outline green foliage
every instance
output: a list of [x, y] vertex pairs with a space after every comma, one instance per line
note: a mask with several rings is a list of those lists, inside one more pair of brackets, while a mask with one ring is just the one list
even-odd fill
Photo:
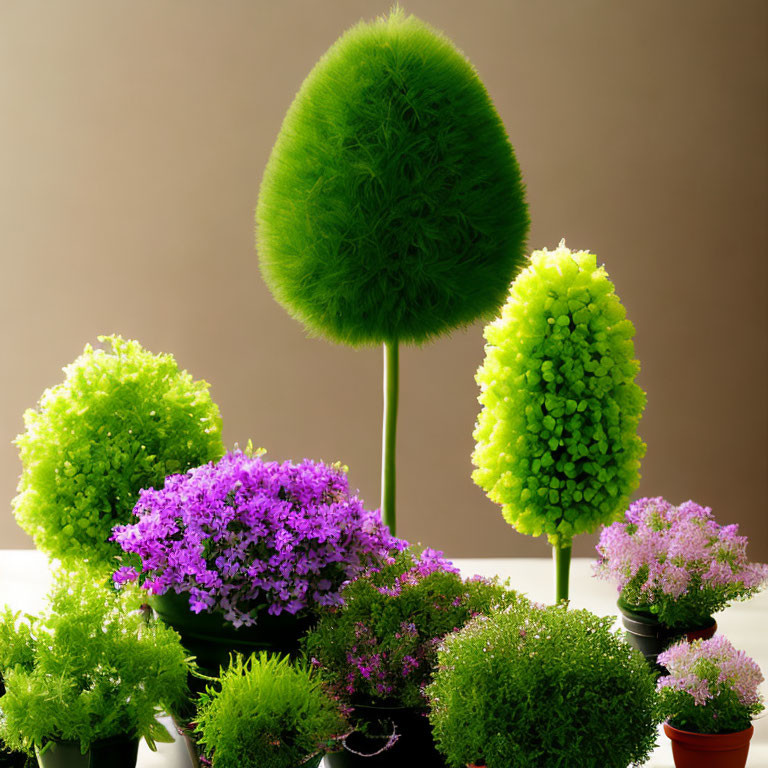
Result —
[[219, 458], [224, 454], [219, 409], [211, 400], [206, 382], [195, 382], [186, 371], [180, 371], [172, 355], [155, 355], [143, 349], [138, 342], [115, 337], [99, 337], [109, 348], [95, 351], [89, 344], [82, 355], [65, 368], [65, 381], [43, 393], [38, 409], [25, 412], [26, 432], [17, 438], [23, 470], [14, 504], [16, 517], [22, 528], [34, 537], [37, 546], [53, 557], [111, 560], [121, 549], [109, 541], [113, 525], [128, 523], [140, 489], [161, 486], [165, 477]]
[[447, 38], [419, 20], [396, 9], [389, 16], [351, 28], [324, 55], [306, 79], [287, 114], [264, 174], [256, 216], [261, 270], [276, 299], [311, 331], [346, 344], [359, 345], [396, 341], [419, 343], [496, 312], [522, 259], [529, 220], [518, 166], [502, 123], [475, 69]]
[[220, 687], [210, 687], [200, 697], [196, 730], [207, 755], [212, 758], [214, 768], [294, 768], [333, 748], [335, 740], [347, 733], [347, 723], [337, 703], [325, 690], [318, 674], [305, 662], [292, 663], [288, 657], [271, 656], [263, 652], [245, 659], [238, 655], [221, 675]]
[[96, 580], [92, 573], [62, 573], [50, 597], [49, 610], [39, 618], [16, 615], [6, 609], [0, 620], [1, 668], [7, 691], [0, 699], [0, 736], [10, 748], [29, 751], [42, 748], [50, 741], [78, 741], [84, 753], [95, 740], [120, 735], [144, 737], [153, 749], [155, 741], [173, 740], [156, 720], [159, 706], [169, 710], [182, 702], [186, 693], [189, 665], [177, 632], [151, 620], [149, 610], [140, 606], [143, 595], [132, 589], [120, 594]]
[[569, 546], [573, 535], [593, 531], [601, 524], [616, 520], [627, 506], [629, 494], [639, 485], [639, 466], [646, 447], [637, 435], [637, 426], [645, 404], [644, 392], [633, 382], [640, 366], [634, 358], [633, 329], [603, 267], [596, 266], [596, 257], [588, 252], [570, 252], [562, 243], [556, 251], [536, 251], [514, 283], [500, 317], [486, 327], [486, 359], [477, 374], [482, 408], [475, 430], [474, 479], [503, 510], [504, 518], [520, 532], [536, 536], [546, 533], [552, 545]]
[[504, 584], [480, 579], [463, 580], [457, 572], [427, 565], [410, 550], [397, 554], [394, 562], [351, 581], [342, 591], [344, 606], [325, 610], [315, 627], [304, 639], [306, 653], [320, 666], [324, 676], [342, 697], [356, 701], [424, 708], [423, 686], [430, 681], [439, 643], [446, 634], [463, 625], [475, 615], [525, 600]]
[[642, 762], [653, 750], [659, 717], [655, 703], [654, 675], [641, 656], [611, 631], [612, 618], [599, 618], [586, 611], [566, 610], [563, 606], [543, 608], [519, 604], [506, 611], [477, 619], [459, 632], [448, 636], [440, 652], [434, 682], [426, 689], [432, 708], [430, 717], [437, 746], [453, 768], [483, 760], [489, 768], [574, 768], [624, 768], [633, 761]]

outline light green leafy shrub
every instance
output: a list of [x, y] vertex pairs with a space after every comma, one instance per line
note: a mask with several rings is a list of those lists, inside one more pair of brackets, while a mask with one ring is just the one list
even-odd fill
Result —
[[39, 548], [54, 557], [110, 560], [122, 550], [109, 540], [114, 525], [128, 523], [140, 489], [161, 486], [166, 475], [180, 473], [223, 456], [219, 408], [211, 401], [206, 382], [196, 381], [185, 371], [180, 371], [171, 354], [155, 355], [143, 349], [138, 342], [114, 337], [99, 337], [107, 347], [96, 351], [88, 344], [81, 356], [65, 368], [65, 381], [43, 393], [38, 409], [25, 412], [26, 431], [17, 438], [23, 469], [14, 506], [17, 521], [34, 539]]
[[199, 736], [199, 742], [215, 768], [296, 768], [301, 765], [313, 765], [313, 759], [333, 749], [337, 739], [344, 736], [349, 727], [337, 703], [325, 690], [318, 674], [305, 662], [292, 663], [288, 657], [271, 656], [264, 652], [245, 659], [237, 655], [228, 668], [222, 671], [219, 687], [210, 686], [201, 696], [198, 709], [196, 732]]
[[643, 762], [653, 750], [659, 716], [656, 705], [654, 674], [640, 655], [611, 631], [612, 617], [600, 618], [584, 610], [567, 610], [562, 606], [544, 608], [518, 603], [503, 612], [476, 619], [459, 632], [447, 636], [439, 652], [437, 671], [427, 693], [432, 706], [430, 717], [437, 746], [452, 768], [483, 762], [490, 768], [624, 768], [635, 761]]
[[44, 748], [49, 741], [78, 741], [84, 753], [94, 741], [118, 735], [144, 737], [153, 749], [154, 742], [173, 740], [156, 719], [160, 706], [170, 711], [185, 699], [189, 666], [177, 632], [153, 620], [137, 589], [118, 593], [101, 583], [88, 571], [61, 574], [51, 595], [49, 608], [40, 618], [18, 615], [6, 608], [0, 616], [0, 667], [7, 691], [0, 699], [0, 738], [12, 749], [28, 751]]

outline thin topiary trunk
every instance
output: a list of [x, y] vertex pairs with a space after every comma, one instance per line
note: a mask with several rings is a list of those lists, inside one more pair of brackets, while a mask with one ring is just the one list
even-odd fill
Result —
[[384, 358], [384, 369], [383, 382], [384, 388], [383, 411], [382, 450], [381, 500], [382, 519], [392, 535], [396, 535], [396, 439], [399, 386], [399, 346], [397, 341], [388, 341], [383, 344]]
[[564, 544], [560, 541], [553, 545], [553, 555], [555, 570], [555, 603], [569, 599], [569, 575], [572, 547], [571, 543]]

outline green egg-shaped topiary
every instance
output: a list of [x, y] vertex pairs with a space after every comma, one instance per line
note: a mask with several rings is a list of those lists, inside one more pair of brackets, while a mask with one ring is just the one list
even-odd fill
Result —
[[135, 342], [116, 337], [99, 337], [107, 347], [96, 351], [88, 344], [81, 356], [65, 368], [65, 381], [43, 393], [37, 410], [28, 410], [24, 416], [26, 431], [17, 437], [23, 469], [13, 510], [19, 523], [43, 552], [62, 559], [110, 560], [122, 550], [109, 539], [114, 525], [128, 523], [140, 489], [161, 486], [166, 475], [180, 473], [223, 456], [220, 410], [211, 400], [206, 382], [193, 380], [189, 373], [180, 370], [171, 354], [154, 355]]
[[474, 68], [450, 40], [418, 19], [396, 8], [389, 16], [353, 27], [328, 50], [306, 79], [285, 118], [263, 178], [257, 212], [257, 238], [263, 276], [278, 301], [312, 332], [352, 346], [390, 342], [419, 343], [495, 312], [504, 299], [511, 278], [522, 260], [529, 221], [518, 166], [502, 122]]
[[482, 408], [475, 430], [474, 479], [502, 509], [505, 519], [519, 532], [536, 536], [546, 534], [557, 551], [570, 550], [572, 537], [618, 519], [639, 483], [639, 466], [646, 447], [636, 433], [646, 397], [635, 381], [640, 366], [634, 358], [633, 327], [603, 267], [597, 267], [595, 256], [586, 252], [571, 252], [562, 242], [558, 250], [533, 252], [529, 266], [516, 278], [500, 317], [486, 327], [486, 359], [477, 374]]

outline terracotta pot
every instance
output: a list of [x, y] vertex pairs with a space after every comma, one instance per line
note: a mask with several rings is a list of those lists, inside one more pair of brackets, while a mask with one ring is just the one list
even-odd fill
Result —
[[719, 734], [702, 734], [679, 730], [664, 722], [664, 731], [671, 741], [673, 756], [676, 768], [745, 768], [750, 742], [754, 730], [753, 726], [740, 732]]
[[622, 614], [622, 622], [626, 630], [625, 637], [627, 642], [642, 653], [646, 660], [660, 672], [666, 673], [665, 669], [657, 664], [658, 655], [677, 640], [684, 637], [690, 641], [697, 639], [707, 639], [713, 636], [717, 629], [716, 621], [711, 617], [700, 626], [681, 628], [670, 628], [660, 622], [657, 615], [638, 607], [628, 605], [619, 600], [618, 607]]
[[[446, 763], [435, 747], [429, 722], [424, 711], [412, 708], [367, 705], [355, 705], [352, 717], [353, 724], [363, 722], [367, 727], [368, 733], [355, 732], [344, 741], [344, 751], [328, 754], [325, 759], [327, 768], [403, 768], [413, 766], [422, 766], [430, 768], [446, 768]], [[389, 748], [385, 748], [391, 736], [395, 732], [400, 736]]]
[[120, 736], [94, 742], [85, 754], [81, 754], [79, 742], [53, 742], [43, 753], [37, 752], [37, 758], [40, 768], [135, 768], [136, 764], [139, 741], [138, 737], [126, 737]]

